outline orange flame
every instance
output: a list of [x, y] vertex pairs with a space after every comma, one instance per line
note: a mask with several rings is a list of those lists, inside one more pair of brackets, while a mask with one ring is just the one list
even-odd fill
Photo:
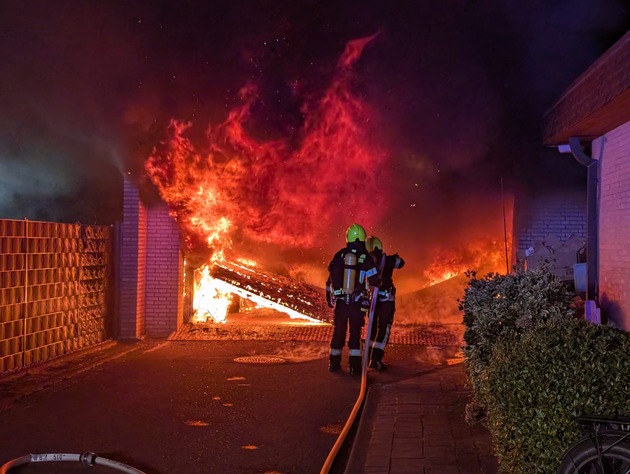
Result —
[[[313, 323], [322, 323], [318, 320], [303, 314], [286, 305], [291, 301], [295, 301], [296, 296], [288, 293], [283, 297], [287, 300], [282, 304], [281, 297], [275, 301], [268, 296], [247, 287], [243, 288], [222, 280], [211, 277], [211, 266], [207, 265], [196, 271], [195, 289], [193, 303], [194, 313], [193, 322], [205, 322], [226, 323], [228, 311], [233, 300], [233, 296], [237, 295], [250, 301], [258, 307], [270, 308], [286, 314], [292, 319], [304, 320]], [[239, 264], [231, 263], [231, 267], [241, 269], [240, 273], [249, 278], [257, 273], [252, 267], [256, 266], [256, 261], [252, 264], [246, 263]], [[217, 265], [224, 265], [220, 261]]]
[[432, 264], [423, 272], [426, 282], [425, 286], [431, 286], [465, 273], [468, 270], [477, 270], [482, 269], [487, 272], [503, 272], [506, 270], [505, 259], [505, 249], [502, 242], [492, 241], [480, 241], [470, 244], [462, 249], [439, 249], [434, 251], [435, 255]]
[[219, 323], [225, 323], [228, 309], [232, 301], [232, 292], [230, 286], [226, 283], [220, 280], [212, 278], [210, 274], [210, 266], [205, 266], [196, 273], [195, 289], [193, 300], [194, 316], [193, 318], [195, 322], [207, 322], [211, 321]]
[[374, 36], [349, 42], [340, 60], [331, 84], [317, 104], [303, 105], [304, 122], [299, 136], [272, 141], [260, 141], [248, 134], [244, 127], [256, 98], [256, 88], [250, 84], [241, 89], [242, 105], [231, 111], [224, 123], [209, 127], [206, 135], [208, 143], [204, 151], [195, 148], [186, 133], [192, 124], [172, 121], [168, 129], [170, 138], [158, 146], [145, 163], [145, 170], [183, 229], [190, 247], [200, 241], [209, 248], [231, 248], [235, 240], [272, 243], [285, 246], [314, 247], [340, 224], [334, 217], [341, 215], [370, 227], [377, 222], [385, 208], [385, 191], [382, 185], [387, 155], [369, 138], [374, 135], [370, 129], [372, 113], [365, 102], [353, 95], [350, 89], [350, 69], [360, 56], [365, 46], [373, 40]]

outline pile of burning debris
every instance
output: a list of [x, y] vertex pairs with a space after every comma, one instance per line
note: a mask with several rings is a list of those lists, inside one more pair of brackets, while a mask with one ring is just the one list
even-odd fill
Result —
[[[331, 320], [331, 312], [326, 303], [323, 290], [303, 282], [294, 280], [284, 276], [260, 270], [241, 263], [222, 261], [199, 271], [195, 283], [195, 295], [194, 300], [195, 320], [200, 321], [207, 321], [224, 322], [225, 315], [230, 305], [232, 296], [236, 295], [261, 307], [271, 308], [287, 314], [293, 319], [309, 320], [315, 322], [326, 322]], [[223, 315], [217, 314], [216, 306], [220, 306]]]

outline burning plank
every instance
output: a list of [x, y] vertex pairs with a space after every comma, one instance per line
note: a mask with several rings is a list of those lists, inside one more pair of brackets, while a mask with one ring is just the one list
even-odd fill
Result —
[[205, 267], [200, 270], [200, 278], [195, 289], [195, 301], [194, 306], [199, 319], [210, 318], [217, 322], [224, 322], [226, 313], [231, 302], [231, 295], [235, 294], [252, 302], [259, 306], [271, 308], [287, 314], [291, 319], [302, 319], [314, 322], [330, 322], [330, 310], [326, 304], [323, 291], [312, 286], [280, 275], [262, 271], [239, 263], [222, 261], [211, 267]]

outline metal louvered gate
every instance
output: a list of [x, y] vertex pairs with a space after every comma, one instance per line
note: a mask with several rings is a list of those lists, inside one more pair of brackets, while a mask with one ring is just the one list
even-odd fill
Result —
[[0, 220], [0, 373], [25, 367], [99, 343], [109, 338], [111, 332], [110, 315], [111, 302], [110, 279], [112, 264], [112, 229], [107, 226], [99, 226], [42, 222], [23, 220]]

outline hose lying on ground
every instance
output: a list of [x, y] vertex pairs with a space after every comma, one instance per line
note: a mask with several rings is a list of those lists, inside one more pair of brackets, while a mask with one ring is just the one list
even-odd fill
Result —
[[376, 303], [378, 299], [379, 287], [372, 287], [372, 295], [368, 320], [368, 324], [363, 351], [362, 361], [361, 382], [359, 395], [347, 421], [328, 456], [319, 474], [328, 474], [336, 457], [348, 434], [363, 403], [366, 394], [368, 361], [370, 353], [370, 340], [374, 314]]
[[6, 474], [13, 468], [31, 463], [40, 462], [66, 462], [71, 461], [80, 462], [87, 466], [101, 465], [130, 474], [147, 474], [142, 471], [121, 462], [102, 457], [90, 452], [80, 454], [66, 453], [36, 454], [31, 454], [19, 457], [9, 461], [0, 467], [0, 474]]

